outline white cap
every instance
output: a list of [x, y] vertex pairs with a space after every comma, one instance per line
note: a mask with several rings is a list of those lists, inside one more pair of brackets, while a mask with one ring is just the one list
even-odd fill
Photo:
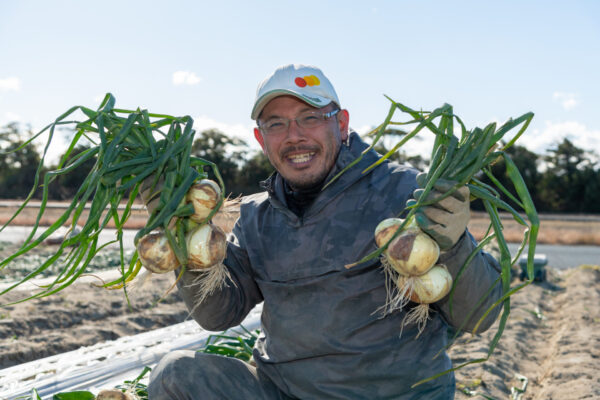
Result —
[[337, 95], [332, 85], [320, 69], [312, 66], [296, 64], [289, 64], [278, 68], [258, 86], [254, 106], [251, 113], [251, 119], [256, 120], [264, 107], [269, 101], [276, 97], [284, 95], [292, 95], [317, 108], [321, 108], [333, 102], [341, 108]]

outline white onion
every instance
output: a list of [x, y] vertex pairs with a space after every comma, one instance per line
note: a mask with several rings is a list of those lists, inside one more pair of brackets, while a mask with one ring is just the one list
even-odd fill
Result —
[[[409, 276], [421, 275], [428, 271], [437, 261], [440, 252], [438, 244], [428, 235], [421, 230], [413, 219], [406, 226], [401, 233], [390, 243], [384, 253], [388, 262], [399, 274]], [[376, 244], [380, 247], [384, 245], [392, 236], [403, 222], [403, 220], [398, 218], [390, 218], [380, 222], [375, 231], [375, 236]]]
[[194, 222], [203, 223], [217, 205], [221, 192], [219, 185], [214, 181], [207, 179], [203, 179], [193, 184], [186, 194], [186, 199], [193, 204], [194, 210], [194, 214], [190, 217]]
[[448, 294], [452, 286], [453, 278], [444, 265], [436, 265], [423, 275], [409, 277], [400, 275], [397, 284], [401, 290], [410, 284], [411, 290], [407, 292], [410, 293], [410, 300], [417, 303], [426, 304], [430, 304], [440, 300]]
[[137, 248], [139, 257], [141, 262], [144, 267], [154, 273], [166, 273], [175, 270], [179, 265], [178, 261], [174, 252], [168, 242], [168, 240], [164, 232], [158, 230], [149, 233], [144, 236], [138, 241]]
[[211, 224], [205, 224], [192, 231], [187, 235], [188, 267], [191, 270], [205, 269], [222, 262], [225, 257], [227, 245], [225, 233], [218, 227]]

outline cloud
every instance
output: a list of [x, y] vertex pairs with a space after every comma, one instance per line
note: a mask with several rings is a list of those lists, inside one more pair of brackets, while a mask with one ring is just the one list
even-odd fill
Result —
[[0, 79], [0, 92], [15, 91], [19, 91], [21, 82], [19, 78], [17, 77], [7, 77], [9, 78]]
[[202, 78], [198, 77], [194, 72], [188, 71], [175, 71], [172, 77], [172, 81], [174, 85], [195, 85], [201, 82]]
[[0, 128], [6, 127], [8, 124], [13, 123], [22, 123], [22, 117], [19, 115], [13, 112], [9, 111], [4, 111], [6, 112], [0, 113]]
[[579, 122], [574, 121], [556, 122], [546, 121], [544, 128], [540, 129], [529, 130], [519, 139], [518, 143], [537, 154], [544, 154], [550, 148], [556, 147], [556, 145], [562, 142], [566, 138], [570, 140], [575, 146], [587, 151], [592, 151], [600, 156], [600, 130], [594, 130]]
[[7, 111], [3, 113], [2, 118], [3, 121], [6, 121], [6, 123], [14, 122], [18, 122], [22, 120], [22, 117], [19, 115], [10, 111]]
[[351, 129], [355, 130], [360, 136], [364, 135], [369, 132], [373, 129], [373, 125], [362, 125], [364, 126], [356, 127], [351, 127]]
[[259, 145], [254, 137], [253, 128], [252, 124], [245, 125], [240, 123], [236, 124], [230, 124], [218, 121], [206, 116], [198, 116], [194, 117], [194, 129], [197, 131], [196, 136], [197, 138], [202, 131], [210, 129], [217, 129], [229, 136], [236, 137], [245, 141], [251, 149], [259, 150], [260, 146]]
[[576, 107], [580, 103], [577, 99], [577, 95], [573, 93], [555, 92], [554, 91], [553, 96], [554, 100], [559, 102], [566, 111], [570, 110]]
[[[431, 151], [433, 147], [435, 136], [431, 131], [424, 129], [418, 134], [397, 150], [404, 153], [410, 157], [419, 155], [424, 159], [429, 160], [431, 157]], [[400, 137], [390, 136], [383, 135], [382, 140], [386, 149], [392, 149], [401, 139]], [[366, 125], [356, 128], [352, 128], [360, 135], [364, 138], [364, 135], [370, 132], [375, 127], [371, 125]], [[409, 131], [415, 128], [409, 125], [404, 127], [404, 129]], [[367, 143], [371, 143], [371, 138], [366, 138]]]

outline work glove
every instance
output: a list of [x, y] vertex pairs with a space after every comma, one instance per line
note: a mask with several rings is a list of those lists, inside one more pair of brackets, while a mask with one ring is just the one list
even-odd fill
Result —
[[[452, 195], [448, 196], [433, 204], [420, 207], [415, 214], [415, 219], [420, 228], [434, 239], [439, 245], [441, 250], [447, 250], [453, 247], [461, 237], [465, 231], [470, 218], [470, 193], [467, 186], [463, 186], [455, 191]], [[452, 188], [457, 183], [454, 181], [438, 179], [431, 191], [429, 193], [426, 200], [431, 200], [442, 195]], [[426, 174], [421, 173], [417, 175], [417, 184], [421, 187], [413, 192], [414, 199], [420, 199], [424, 190]], [[415, 204], [416, 200], [409, 200], [408, 205]]]

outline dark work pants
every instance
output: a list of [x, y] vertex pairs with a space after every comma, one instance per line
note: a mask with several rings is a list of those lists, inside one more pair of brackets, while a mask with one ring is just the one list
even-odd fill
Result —
[[291, 399], [282, 392], [265, 376], [256, 370], [256, 368], [238, 359], [192, 351], [175, 351], [166, 355], [152, 371], [148, 388], [149, 400], [209, 400], [216, 399], [220, 400], [255, 399], [273, 399], [279, 400]]

